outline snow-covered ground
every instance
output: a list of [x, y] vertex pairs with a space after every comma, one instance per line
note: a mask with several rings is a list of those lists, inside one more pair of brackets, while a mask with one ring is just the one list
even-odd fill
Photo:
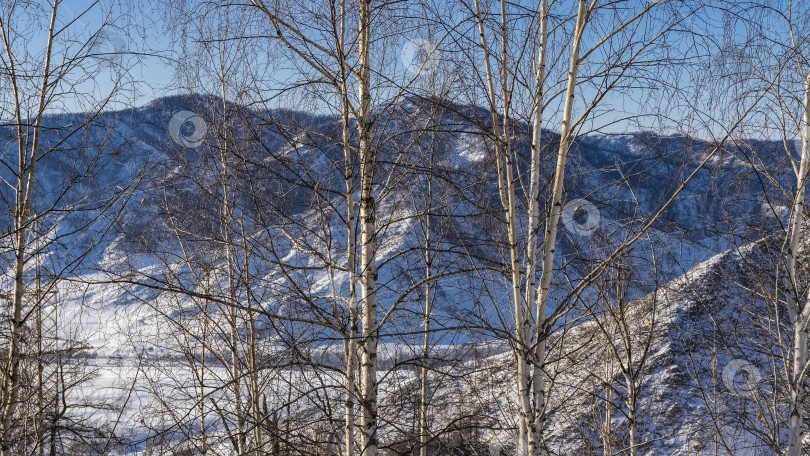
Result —
[[[206, 208], [206, 191], [216, 177], [202, 150], [177, 150], [164, 127], [174, 111], [194, 108], [194, 96], [162, 99], [137, 110], [104, 114], [99, 126], [65, 147], [102, 144], [105, 161], [93, 178], [79, 183], [61, 201], [67, 208], [87, 203], [91, 196], [130, 189], [120, 203], [120, 218], [103, 217], [83, 227], [87, 215], [79, 212], [51, 222], [49, 239], [59, 239], [33, 263], [61, 273], [57, 297], [58, 337], [87, 344], [74, 362], [90, 378], [68, 392], [89, 404], [74, 411], [130, 442], [116, 451], [136, 454], [198, 432], [201, 420], [206, 422], [207, 445], [225, 447], [219, 403], [233, 401], [232, 375], [217, 358], [228, 353], [227, 313], [199, 296], [227, 289], [221, 253], [201, 249], [190, 254], [181, 250], [170, 223], [193, 227]], [[696, 454], [712, 434], [705, 421], [706, 409], [743, 404], [743, 422], [750, 417], [750, 402], [729, 400], [717, 373], [733, 359], [764, 360], [754, 349], [768, 346], [767, 337], [736, 343], [721, 354], [712, 328], [744, 324], [759, 325], [769, 306], [752, 293], [753, 270], [746, 265], [766, 257], [757, 230], [740, 227], [766, 227], [775, 220], [762, 199], [738, 197], [758, 193], [740, 186], [746, 169], [732, 153], [703, 170], [639, 244], [640, 256], [655, 255], [657, 270], [644, 270], [635, 297], [648, 294], [653, 278], [666, 288], [637, 302], [638, 316], [631, 325], [641, 333], [654, 315], [656, 341], [644, 370], [639, 409], [642, 439], [650, 440], [647, 454]], [[342, 307], [339, 300], [327, 296], [347, 294], [348, 275], [326, 263], [345, 264], [344, 202], [338, 198], [314, 204], [308, 189], [293, 186], [289, 219], [259, 225], [261, 211], [239, 199], [237, 208], [249, 222], [246, 236], [258, 252], [246, 261], [254, 277], [251, 302], [244, 288], [235, 293], [239, 302], [249, 302], [264, 321], [259, 332], [264, 398], [290, 419], [313, 420], [318, 413], [340, 421], [342, 343], [335, 332], [292, 323], [272, 327], [272, 320], [303, 316], [300, 305], [289, 298], [293, 284], [299, 296], [318, 297], [318, 305]], [[461, 323], [509, 329], [508, 289], [495, 273], [475, 271], [437, 280], [436, 327], [443, 327], [432, 340], [431, 408], [437, 427], [474, 419], [482, 424], [477, 437], [492, 448], [509, 448], [514, 436], [515, 403], [508, 347], [493, 331], [476, 333]], [[393, 330], [383, 331], [381, 351], [383, 439], [392, 442], [404, 437], [413, 417], [415, 371], [421, 351], [421, 298], [416, 291], [403, 293], [424, 274], [418, 249], [425, 237], [412, 203], [424, 194], [417, 178], [400, 179], [383, 168], [380, 174], [398, 184], [378, 205], [381, 315], [391, 310]], [[643, 134], [583, 137], [572, 154], [565, 201], [586, 198], [600, 213], [594, 239], [616, 242], [632, 227], [630, 220], [655, 212], [706, 149], [698, 140]], [[469, 124], [466, 132], [441, 138], [437, 162], [456, 187], [447, 186], [441, 228], [454, 236], [446, 241], [445, 267], [465, 268], [470, 258], [498, 262], [498, 233], [485, 229], [493, 221], [470, 217], [488, 204], [498, 207], [490, 148]], [[558, 360], [549, 369], [553, 378], [549, 443], [564, 454], [576, 454], [593, 441], [604, 398], [594, 373], [604, 367], [604, 340], [593, 324], [577, 321], [553, 338]], [[327, 185], [340, 181], [339, 150], [318, 136], [296, 135], [290, 143], [269, 130], [263, 140], [275, 157], [257, 156], [255, 162], [293, 170], [304, 169]], [[565, 264], [569, 279], [581, 275], [582, 254], [599, 257], [599, 245], [575, 230], [564, 230], [560, 244], [558, 265]], [[52, 159], [42, 168], [41, 207], [55, 200], [76, 164]], [[327, 135], [337, 131], [334, 119], [278, 111], [279, 124], [298, 122]], [[238, 183], [274, 196], [273, 173], [258, 166]], [[757, 432], [735, 425], [735, 410], [723, 410], [725, 432], [741, 449]], [[620, 399], [616, 398], [612, 428], [627, 427]], [[208, 270], [205, 281], [183, 282], [202, 261]], [[764, 382], [776, 386], [778, 366], [762, 366]], [[520, 160], [526, 160], [527, 138], [515, 138]], [[93, 243], [99, 244], [77, 265], [70, 263]], [[718, 390], [710, 399], [702, 383], [706, 378]], [[604, 376], [619, 386], [622, 381], [615, 368]], [[297, 337], [302, 337], [302, 353], [290, 349]], [[469, 189], [462, 198], [447, 189]], [[779, 408], [775, 386], [768, 397]], [[243, 344], [246, 326], [239, 326], [239, 340]], [[168, 218], [166, 205], [180, 209]], [[314, 250], [328, 255], [328, 261], [311, 254]], [[46, 122], [68, 122], [67, 118], [48, 118]], [[448, 113], [450, 123], [464, 123]], [[549, 142], [557, 135], [543, 132]]]

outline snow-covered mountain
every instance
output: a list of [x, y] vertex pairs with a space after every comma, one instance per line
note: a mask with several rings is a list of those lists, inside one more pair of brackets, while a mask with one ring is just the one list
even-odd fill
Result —
[[[130, 388], [145, 356], [161, 360], [147, 368], [170, 388], [182, 389], [188, 378], [170, 375], [182, 321], [187, 332], [204, 331], [192, 311], [201, 305], [191, 292], [245, 301], [268, 316], [304, 314], [319, 306], [336, 319], [346, 312], [322, 296], [347, 293], [347, 275], [329, 264], [346, 264], [344, 164], [339, 122], [333, 117], [281, 110], [256, 111], [202, 96], [161, 98], [141, 108], [103, 113], [70, 137], [65, 134], [87, 118], [80, 114], [46, 117], [45, 145], [55, 150], [41, 164], [35, 205], [46, 240], [35, 263], [60, 280], [58, 312], [73, 338], [87, 341], [86, 354], [98, 358], [98, 376], [90, 391], [109, 390], [103, 401], [126, 401], [123, 425], [141, 443], [159, 430], [164, 416], [145, 387]], [[636, 334], [654, 333], [650, 356], [643, 368], [638, 410], [639, 433], [644, 454], [702, 454], [726, 444], [743, 454], [772, 454], [760, 444], [768, 434], [775, 448], [782, 444], [780, 366], [766, 363], [779, 357], [772, 320], [775, 307], [763, 298], [774, 257], [773, 235], [786, 215], [785, 195], [773, 190], [786, 183], [790, 165], [780, 143], [730, 144], [700, 171], [633, 251], [638, 275], [630, 292], [638, 316], [630, 322]], [[397, 332], [382, 335], [390, 350], [382, 362], [394, 371], [386, 381], [382, 412], [389, 424], [409, 417], [403, 398], [413, 392], [413, 368], [423, 297], [414, 285], [424, 276], [425, 208], [430, 206], [430, 236], [437, 247], [436, 264], [452, 272], [437, 281], [434, 342], [448, 361], [432, 380], [437, 422], [447, 421], [463, 440], [473, 435], [491, 450], [510, 447], [515, 415], [509, 354], [490, 356], [505, 345], [491, 343], [508, 329], [508, 290], [497, 270], [505, 256], [496, 168], [487, 112], [473, 107], [411, 99], [379, 108], [375, 135], [388, 139], [378, 152], [380, 303], [397, 320]], [[694, 138], [641, 133], [624, 135], [589, 135], [576, 140], [568, 167], [564, 201], [588, 200], [595, 225], [583, 230], [579, 214], [562, 232], [557, 265], [567, 273], [554, 278], [560, 300], [578, 275], [661, 206], [714, 146]], [[605, 363], [605, 341], [594, 322], [581, 312], [555, 335], [549, 444], [559, 454], [589, 454], [599, 448], [607, 401], [614, 403], [610, 427], [617, 436], [626, 428], [620, 372]], [[307, 344], [315, 350], [306, 356], [339, 359], [340, 345], [332, 331], [315, 332], [289, 320], [279, 324], [260, 320], [259, 332], [273, 350], [283, 351], [295, 343]], [[763, 379], [756, 390], [739, 394], [723, 382], [723, 371], [733, 359], [756, 365]], [[218, 241], [224, 232], [244, 240], [244, 250], [235, 254], [244, 283], [233, 290], [226, 287], [226, 252]], [[513, 136], [520, 182], [525, 184], [529, 143], [526, 126], [517, 124]], [[545, 131], [544, 186], [550, 180], [558, 134]], [[13, 131], [0, 127], [0, 149], [6, 162], [14, 163]], [[390, 425], [385, 438], [392, 449], [405, 434]], [[12, 188], [2, 187], [0, 197], [13, 202]], [[768, 169], [777, 180], [763, 180], [757, 169]], [[101, 361], [112, 359], [123, 367], [112, 369]], [[8, 226], [11, 212], [2, 213], [0, 223]], [[620, 386], [609, 395], [602, 382]], [[525, 198], [520, 198], [518, 211], [525, 212]], [[321, 380], [339, 388], [339, 379]], [[8, 266], [10, 251], [0, 257]], [[94, 419], [111, 420], [104, 412]], [[231, 219], [223, 223], [223, 207]]]
[[[699, 454], [780, 455], [786, 444], [787, 392], [783, 361], [789, 340], [785, 326], [776, 323], [775, 313], [785, 311], [769, 297], [779, 250], [779, 240], [771, 238], [730, 249], [699, 264], [679, 278], [630, 306], [627, 331], [622, 334], [605, 314], [598, 318], [605, 331], [592, 319], [554, 336], [551, 341], [552, 351], [548, 371], [551, 390], [547, 443], [551, 454], [581, 455], [602, 454], [605, 449], [604, 433], [610, 429], [613, 452], [628, 448], [628, 387], [616, 360], [609, 354], [607, 333], [620, 348], [628, 340], [639, 376], [636, 403], [636, 438], [640, 455], [695, 455]], [[511, 454], [515, 451], [516, 393], [512, 377], [514, 357], [509, 353], [477, 358], [431, 374], [431, 407], [435, 407], [435, 427], [450, 429], [466, 438], [458, 442], [449, 437], [435, 444], [444, 451], [464, 447], [494, 454]], [[414, 403], [419, 390], [408, 383], [387, 396], [383, 403]], [[392, 440], [408, 441], [407, 434], [391, 428]], [[642, 358], [649, 337], [649, 357]], [[399, 422], [392, 416], [387, 417], [390, 423]]]
[[[141, 108], [100, 114], [83, 127], [83, 114], [46, 117], [45, 145], [55, 149], [39, 166], [40, 193], [33, 198], [39, 213], [53, 208], [69, 212], [88, 212], [90, 204], [121, 193], [121, 211], [95, 224], [99, 230], [115, 216], [115, 227], [104, 236], [90, 261], [83, 264], [83, 272], [109, 262], [121, 264], [125, 256], [138, 268], [155, 262], [144, 257], [135, 262], [135, 253], [144, 254], [146, 249], [172, 251], [171, 238], [180, 229], [204, 236], [223, 228], [214, 221], [224, 199], [217, 189], [224, 172], [234, 188], [227, 201], [248, 225], [248, 235], [280, 224], [293, 231], [293, 221], [312, 216], [327, 199], [332, 213], [342, 213], [338, 196], [344, 191], [343, 151], [336, 142], [341, 130], [336, 118], [282, 110], [257, 112], [202, 96], [161, 98]], [[434, 169], [435, 217], [441, 219], [442, 239], [449, 249], [461, 249], [483, 261], [499, 262], [503, 241], [497, 222], [500, 217], [493, 148], [487, 137], [489, 113], [471, 107], [411, 99], [380, 108], [376, 136], [387, 139], [380, 151], [378, 182], [389, 185], [379, 203], [381, 219], [397, 212], [402, 219], [419, 202], [405, 201], [410, 193], [423, 193], [426, 177], [415, 170]], [[665, 280], [676, 277], [696, 264], [736, 243], [757, 240], [785, 214], [784, 196], [763, 197], [763, 189], [770, 189], [791, 169], [780, 142], [739, 145], [731, 143], [695, 177], [652, 230], [647, 244], [655, 242]], [[692, 138], [641, 133], [632, 135], [588, 135], [577, 140], [568, 167], [564, 201], [588, 200], [597, 211], [593, 230], [563, 229], [561, 258], [582, 260], [595, 245], [593, 237], [616, 241], [634, 228], [633, 222], [656, 211], [712, 148], [712, 144]], [[419, 240], [412, 219], [389, 227], [383, 219], [381, 243], [389, 254]], [[69, 213], [57, 222], [80, 230], [74, 234], [64, 225], [58, 233], [69, 233], [61, 247], [87, 244], [90, 230], [80, 224], [88, 218]], [[512, 141], [518, 158], [519, 178], [525, 182], [529, 145], [525, 125], [516, 124]], [[544, 184], [551, 177], [557, 134], [545, 131]], [[5, 127], [0, 136], [5, 161], [14, 165], [13, 131]], [[768, 169], [778, 180], [769, 183], [755, 173], [755, 167]], [[231, 155], [229, 169], [224, 171], [221, 152], [226, 147]], [[341, 236], [337, 220], [330, 220], [336, 243]], [[433, 130], [428, 134], [407, 132], [414, 127]], [[4, 199], [13, 201], [11, 188], [2, 189]], [[518, 213], [525, 212], [525, 198], [518, 198]], [[167, 236], [169, 217], [176, 231]], [[65, 138], [72, 126], [82, 131]], [[229, 134], [220, 127], [226, 115]], [[11, 177], [11, 171], [3, 169], [3, 177]], [[332, 246], [339, 256], [342, 245]]]

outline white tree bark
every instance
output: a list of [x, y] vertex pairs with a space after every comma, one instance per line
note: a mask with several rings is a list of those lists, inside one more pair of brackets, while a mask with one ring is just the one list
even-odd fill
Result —
[[345, 372], [346, 378], [345, 382], [346, 394], [345, 404], [344, 443], [346, 456], [352, 456], [354, 451], [354, 428], [355, 424], [356, 368], [358, 344], [357, 340], [358, 330], [358, 313], [356, 255], [354, 189], [351, 165], [351, 160], [348, 105], [348, 101], [344, 94], [343, 123], [343, 132], [345, 169], [347, 216], [347, 266], [349, 270], [349, 297], [348, 306], [349, 310], [348, 333], [344, 343], [345, 357]]
[[636, 435], [637, 421], [637, 392], [636, 383], [631, 375], [626, 371], [624, 375], [627, 387], [628, 395], [626, 402], [628, 409], [627, 419], [628, 421], [628, 436], [629, 456], [636, 456], [638, 452]]
[[17, 123], [18, 161], [15, 210], [14, 219], [15, 223], [14, 248], [15, 253], [14, 284], [12, 303], [11, 333], [8, 344], [7, 358], [3, 371], [1, 390], [3, 399], [0, 420], [0, 455], [5, 456], [10, 454], [10, 445], [9, 434], [17, 406], [20, 384], [19, 369], [22, 355], [20, 349], [23, 328], [24, 270], [27, 247], [27, 229], [30, 222], [33, 186], [37, 162], [42, 118], [44, 113], [51, 74], [51, 57], [53, 52], [55, 27], [60, 0], [55, 0], [52, 5], [43, 72], [35, 121], [33, 127], [30, 153], [25, 146], [27, 142], [26, 131], [23, 127], [22, 104], [12, 53], [7, 37], [3, 39], [11, 71], [10, 75], [15, 102], [15, 115]]
[[[529, 204], [528, 208], [529, 218], [529, 233], [527, 243], [527, 254], [525, 302], [528, 307], [536, 301], [537, 287], [536, 275], [537, 269], [537, 250], [540, 228], [539, 192], [540, 182], [540, 159], [545, 77], [548, 34], [548, 7], [547, 0], [540, 0], [540, 20], [539, 47], [535, 73], [535, 92], [533, 102], [533, 114]], [[530, 353], [532, 382], [532, 410], [533, 418], [530, 424], [527, 446], [530, 454], [538, 454], [541, 447], [545, 405], [543, 369], [545, 354], [545, 344], [544, 342], [539, 354], [536, 346], [534, 352]], [[546, 319], [536, 314], [534, 324], [534, 343], [539, 345], [545, 336], [540, 323]], [[526, 341], [531, 340], [532, 334], [528, 331], [522, 335]], [[527, 317], [532, 312], [527, 309]]]
[[[427, 456], [428, 430], [427, 431], [428, 413], [428, 363], [430, 344], [430, 329], [432, 306], [432, 293], [431, 282], [427, 281], [425, 285], [425, 309], [423, 321], [424, 337], [421, 358], [419, 420], [420, 456]], [[425, 226], [425, 245], [426, 277], [431, 277], [433, 273], [432, 268], [430, 212], [432, 203], [432, 182], [428, 181], [428, 205]]]
[[531, 454], [530, 442], [532, 439], [530, 430], [532, 410], [531, 403], [531, 374], [528, 364], [531, 340], [529, 337], [531, 325], [523, 300], [521, 285], [521, 268], [517, 232], [517, 220], [514, 168], [511, 146], [510, 116], [511, 94], [509, 90], [508, 57], [508, 36], [506, 12], [506, 0], [500, 0], [501, 24], [501, 82], [503, 110], [502, 118], [501, 145], [498, 163], [503, 165], [503, 172], [499, 172], [499, 186], [501, 194], [506, 194], [505, 207], [509, 253], [512, 294], [515, 323], [518, 400], [520, 408], [520, 421], [519, 434], [521, 454]]
[[580, 0], [572, 45], [571, 57], [564, 106], [560, 141], [550, 203], [550, 210], [546, 223], [546, 230], [543, 242], [543, 261], [536, 305], [536, 319], [535, 328], [537, 340], [534, 346], [533, 362], [535, 367], [533, 388], [535, 409], [532, 426], [535, 444], [532, 456], [539, 454], [539, 443], [537, 436], [542, 434], [544, 423], [545, 386], [542, 371], [546, 356], [546, 317], [558, 228], [562, 207], [562, 195], [566, 160], [572, 140], [571, 120], [576, 87], [576, 82], [580, 60], [579, 54], [582, 36], [587, 20], [588, 4], [586, 0]]
[[252, 417], [253, 444], [254, 456], [259, 456], [263, 455], [264, 440], [260, 402], [259, 371], [259, 365], [257, 361], [257, 337], [253, 304], [253, 297], [251, 292], [250, 257], [250, 252], [247, 242], [247, 234], [242, 221], [240, 221], [242, 250], [244, 256], [243, 271], [243, 279], [245, 286], [245, 299], [247, 304], [248, 332], [248, 365], [249, 373], [248, 378], [250, 386], [250, 397]]
[[[242, 373], [239, 368], [240, 358], [239, 348], [241, 337], [239, 332], [240, 318], [238, 307], [239, 298], [236, 280], [236, 267], [234, 251], [234, 237], [232, 231], [234, 222], [231, 201], [231, 189], [229, 159], [229, 149], [230, 145], [227, 121], [222, 124], [222, 140], [219, 160], [222, 167], [221, 181], [222, 199], [222, 204], [220, 208], [220, 221], [222, 225], [222, 238], [224, 245], [226, 261], [226, 279], [230, 301], [227, 311], [228, 318], [230, 363], [228, 369], [231, 377], [230, 384], [232, 391], [234, 404], [234, 414], [236, 421], [236, 436], [233, 440], [236, 452], [240, 454], [246, 452], [245, 415], [242, 397]], [[221, 90], [223, 116], [227, 111], [225, 84], [223, 82]], [[220, 77], [225, 80], [225, 71], [221, 70]]]
[[799, 456], [801, 452], [803, 433], [802, 427], [804, 416], [803, 403], [805, 396], [803, 384], [805, 376], [804, 368], [807, 363], [807, 327], [810, 320], [810, 296], [805, 299], [803, 305], [799, 302], [796, 266], [796, 256], [802, 240], [802, 229], [807, 175], [810, 164], [810, 73], [805, 77], [805, 86], [801, 158], [798, 171], [796, 193], [793, 206], [793, 218], [791, 226], [789, 247], [787, 255], [787, 270], [789, 282], [789, 289], [786, 297], [788, 310], [793, 328], [792, 364], [791, 368], [789, 432], [788, 456]]
[[[527, 320], [521, 292], [520, 262], [516, 229], [516, 221], [514, 187], [511, 154], [509, 143], [510, 136], [508, 119], [509, 107], [508, 76], [506, 60], [508, 56], [506, 14], [506, 2], [501, 0], [501, 42], [502, 49], [501, 78], [503, 102], [503, 119], [499, 120], [493, 74], [480, 4], [475, 0], [476, 14], [484, 58], [495, 148], [499, 193], [506, 219], [510, 257], [510, 279], [515, 321], [516, 341], [516, 381], [518, 392], [519, 410], [518, 432], [519, 454], [527, 454], [527, 433], [529, 418], [531, 414], [531, 397], [529, 373], [526, 354], [529, 341], [525, 338]], [[500, 122], [504, 125], [499, 129]]]
[[378, 451], [377, 418], [377, 355], [378, 335], [376, 302], [377, 280], [376, 255], [377, 244], [375, 196], [373, 187], [376, 156], [371, 136], [370, 77], [370, 38], [371, 16], [370, 0], [359, 0], [359, 32], [358, 49], [359, 57], [357, 77], [359, 104], [357, 119], [359, 138], [360, 186], [361, 261], [360, 268], [360, 281], [362, 288], [362, 341], [360, 345], [361, 357], [361, 391], [362, 409], [361, 414], [362, 428], [362, 456], [376, 456]]
[[349, 273], [349, 291], [348, 308], [349, 312], [348, 333], [344, 340], [345, 364], [345, 389], [344, 446], [345, 456], [350, 456], [354, 455], [355, 437], [354, 430], [356, 419], [355, 413], [356, 381], [356, 371], [358, 344], [357, 338], [359, 326], [358, 321], [358, 308], [357, 287], [358, 283], [357, 270], [356, 248], [354, 184], [351, 145], [351, 135], [349, 126], [350, 118], [350, 102], [348, 92], [347, 80], [349, 69], [345, 57], [345, 24], [346, 14], [345, 1], [341, 1], [339, 42], [337, 43], [341, 76], [340, 85], [343, 153], [344, 157], [344, 172], [346, 208], [347, 252], [347, 266]]

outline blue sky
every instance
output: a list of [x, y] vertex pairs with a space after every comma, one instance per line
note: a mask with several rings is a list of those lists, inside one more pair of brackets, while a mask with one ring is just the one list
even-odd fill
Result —
[[[163, 11], [164, 6], [158, 0], [136, 0], [111, 3], [106, 1], [65, 0], [60, 7], [61, 17], [64, 23], [75, 21], [71, 26], [76, 30], [78, 35], [90, 40], [107, 18], [112, 17], [111, 25], [105, 29], [99, 41], [100, 53], [122, 51], [128, 54], [121, 63], [127, 68], [127, 89], [121, 92], [113, 109], [131, 106], [140, 106], [158, 97], [177, 92], [173, 85], [174, 69], [171, 62], [173, 46], [166, 30]], [[99, 93], [108, 93], [112, 88], [113, 74], [109, 71], [103, 71], [93, 81]]]
[[[126, 84], [109, 110], [143, 105], [158, 97], [187, 92], [177, 84], [173, 59], [182, 58], [180, 44], [174, 41], [171, 33], [167, 31], [167, 21], [176, 21], [183, 18], [167, 18], [167, 3], [162, 0], [64, 0], [61, 5], [60, 18], [62, 25], [70, 25], [74, 39], [90, 40], [107, 17], [115, 18], [99, 41], [102, 52], [116, 53], [122, 51], [128, 54], [119, 62], [127, 69]], [[633, 114], [643, 109], [650, 100], [627, 92], [610, 96], [604, 100], [606, 108], [586, 130], [598, 127], [600, 123], [608, 126], [605, 131], [619, 131], [632, 129], [632, 123], [611, 124], [614, 119]], [[112, 88], [112, 82], [115, 78], [111, 68], [101, 70], [92, 81], [88, 81], [80, 88], [100, 94], [108, 93]], [[716, 10], [709, 9], [703, 12], [701, 20], [706, 29], [701, 31], [712, 34], [711, 27], [722, 23], [722, 15]], [[270, 65], [260, 63], [261, 57], [251, 64], [265, 65], [272, 80], [281, 81], [293, 75]], [[71, 102], [69, 96], [63, 104], [54, 106], [54, 110], [81, 111], [81, 102]], [[396, 58], [397, 71], [406, 74], [405, 64]], [[545, 124], [550, 128], [558, 129], [558, 122], [551, 119]], [[715, 37], [722, 42], [722, 30], [717, 29]], [[253, 41], [252, 46], [264, 46], [266, 41]], [[40, 22], [42, 26], [47, 26], [47, 17], [43, 17]], [[45, 27], [41, 27], [40, 34], [44, 40]], [[589, 89], [583, 86], [580, 91], [585, 94]], [[263, 48], [256, 55], [263, 55]], [[666, 100], [651, 100], [656, 103]], [[40, 0], [44, 6], [47, 0]]]

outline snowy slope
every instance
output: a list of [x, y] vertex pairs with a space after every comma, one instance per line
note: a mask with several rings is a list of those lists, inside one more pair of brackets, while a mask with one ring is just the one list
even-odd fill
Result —
[[[224, 254], [200, 240], [220, 234], [223, 226], [215, 221], [223, 198], [217, 186], [222, 164], [217, 160], [216, 99], [193, 96], [159, 99], [141, 108], [101, 114], [83, 134], [72, 137], [42, 165], [37, 207], [85, 208], [79, 212], [47, 218], [45, 225], [58, 240], [38, 258], [51, 271], [62, 271], [57, 312], [71, 337], [89, 343], [84, 355], [95, 360], [98, 376], [88, 389], [105, 392], [99, 400], [128, 401], [122, 427], [143, 438], [156, 429], [147, 423], [153, 406], [148, 387], [141, 385], [132, 393], [143, 359], [150, 358], [149, 368], [169, 389], [182, 391], [187, 378], [171, 378], [180, 325], [193, 332], [203, 327], [196, 313], [201, 301], [160, 289], [175, 287], [225, 296]], [[734, 328], [740, 315], [761, 316], [762, 311], [741, 312], [740, 305], [751, 302], [726, 277], [744, 277], [741, 261], [758, 251], [757, 244], [717, 256], [717, 252], [761, 238], [784, 214], [779, 201], [764, 201], [760, 181], [751, 178], [747, 150], [731, 148], [703, 170], [641, 242], [637, 251], [656, 257], [660, 284], [693, 270], [639, 307], [655, 307], [656, 345], [643, 390], [640, 413], [647, 417], [643, 437], [660, 439], [651, 446], [668, 455], [698, 443], [706, 426], [700, 410], [722, 401], [700, 402], [689, 379], [701, 379], [744, 351], [723, 353], [709, 336], [715, 323]], [[342, 192], [342, 151], [334, 142], [341, 132], [335, 118], [281, 110], [269, 112], [244, 111], [236, 131], [244, 137], [243, 162], [231, 171], [234, 211], [241, 215], [252, 254], [249, 260], [255, 305], [271, 315], [294, 315], [310, 305], [300, 297], [347, 293], [348, 277], [309, 252], [329, 252], [330, 260], [345, 265], [344, 202], [333, 195]], [[419, 290], [404, 292], [422, 277], [423, 224], [414, 216], [414, 195], [425, 196], [425, 177], [403, 174], [392, 162], [419, 168], [431, 163], [439, 174], [433, 188], [441, 198], [431, 225], [445, 252], [436, 260], [452, 267], [499, 265], [505, 253], [492, 144], [480, 132], [488, 130], [488, 113], [473, 107], [449, 105], [437, 116], [420, 100], [408, 100], [380, 114], [381, 135], [392, 134], [413, 123], [436, 122], [436, 140], [402, 137], [382, 150], [377, 180], [396, 183], [379, 203], [380, 302], [385, 311], [396, 305], [397, 331], [417, 334], [421, 323]], [[602, 253], [598, 243], [617, 241], [635, 226], [633, 220], [654, 212], [712, 147], [697, 139], [641, 133], [618, 136], [596, 135], [578, 139], [568, 164], [565, 201], [586, 198], [598, 210], [599, 222], [592, 234], [563, 229], [558, 261], [573, 278]], [[461, 413], [460, 421], [481, 417], [490, 431], [481, 431], [484, 442], [509, 444], [513, 416], [507, 355], [462, 364], [475, 342], [495, 339], [493, 331], [473, 335], [451, 330], [436, 332], [435, 344], [448, 346], [446, 374], [435, 378], [434, 394], [449, 401], [445, 411]], [[595, 436], [586, 423], [599, 421], [593, 405], [601, 393], [587, 384], [599, 343], [593, 325], [574, 325], [556, 347], [562, 360], [554, 365], [556, 387], [551, 444], [565, 453]], [[495, 272], [456, 274], [438, 281], [434, 327], [452, 327], [470, 317], [491, 323], [508, 314], [507, 287]], [[196, 148], [178, 142], [171, 132], [171, 119], [186, 110], [209, 120], [204, 144]], [[334, 335], [302, 332], [317, 349], [307, 356], [340, 358]], [[291, 324], [276, 333], [263, 326], [268, 351], [282, 350], [301, 327]], [[83, 115], [46, 117], [48, 144], [59, 144], [61, 127], [77, 123]], [[542, 185], [549, 184], [558, 134], [546, 131]], [[515, 138], [521, 179], [525, 179], [529, 145], [524, 126], [516, 126]], [[410, 353], [382, 357], [391, 365], [398, 356], [414, 356], [419, 338], [384, 337], [382, 341]], [[392, 373], [387, 400], [394, 401], [413, 376], [412, 368]], [[90, 218], [99, 195], [122, 195], [108, 217]], [[759, 150], [768, 168], [787, 170], [775, 144], [762, 143]], [[1, 127], [0, 146], [4, 159], [14, 161], [9, 131]], [[474, 412], [468, 412], [471, 380], [483, 393]], [[61, 192], [94, 157], [91, 174], [78, 180], [65, 196]], [[637, 297], [651, 292], [652, 275], [638, 280]], [[566, 350], [571, 340], [591, 340], [584, 350]], [[194, 268], [205, 268], [208, 282], [193, 281]], [[70, 262], [92, 243], [98, 245], [76, 265]], [[408, 415], [407, 407], [393, 405], [382, 411]], [[436, 155], [429, 158], [422, 153], [429, 142]], [[10, 257], [7, 251], [0, 256], [5, 271]], [[0, 196], [11, 202], [9, 189], [3, 187]], [[728, 425], [729, 436], [745, 428]], [[682, 398], [672, 401], [673, 384]], [[246, 300], [246, 291], [239, 289], [237, 299]], [[107, 413], [98, 420], [115, 421]], [[615, 427], [623, 426], [617, 412]], [[518, 211], [526, 212], [521, 197]], [[332, 306], [325, 298], [317, 305]]]
[[[780, 240], [771, 238], [726, 251], [701, 263], [657, 292], [634, 303], [627, 314], [637, 368], [641, 374], [637, 411], [639, 455], [701, 455], [705, 454], [768, 455], [780, 454], [786, 443], [787, 395], [779, 345], [788, 342], [784, 326], [780, 341], [773, 302], [764, 298], [773, 287], [773, 273]], [[549, 375], [551, 385], [551, 410], [546, 437], [551, 454], [581, 455], [602, 454], [604, 447], [600, 432], [606, 432], [606, 404], [610, 402], [612, 446], [615, 452], [627, 447], [626, 382], [606, 349], [606, 336], [592, 320], [552, 335]], [[513, 357], [510, 353], [465, 362], [463, 366], [430, 374], [433, 428], [459, 429], [455, 432], [467, 434], [463, 441], [472, 442], [468, 448], [486, 448], [492, 454], [512, 454], [515, 448], [516, 404]], [[393, 402], [414, 403], [418, 391], [413, 384], [404, 386], [382, 401], [396, 411]], [[604, 315], [600, 320], [616, 344], [626, 341]], [[639, 363], [646, 336], [651, 334], [650, 357]], [[456, 448], [459, 444], [447, 439], [436, 443], [437, 448]], [[389, 431], [392, 441], [408, 437], [392, 427]]]

